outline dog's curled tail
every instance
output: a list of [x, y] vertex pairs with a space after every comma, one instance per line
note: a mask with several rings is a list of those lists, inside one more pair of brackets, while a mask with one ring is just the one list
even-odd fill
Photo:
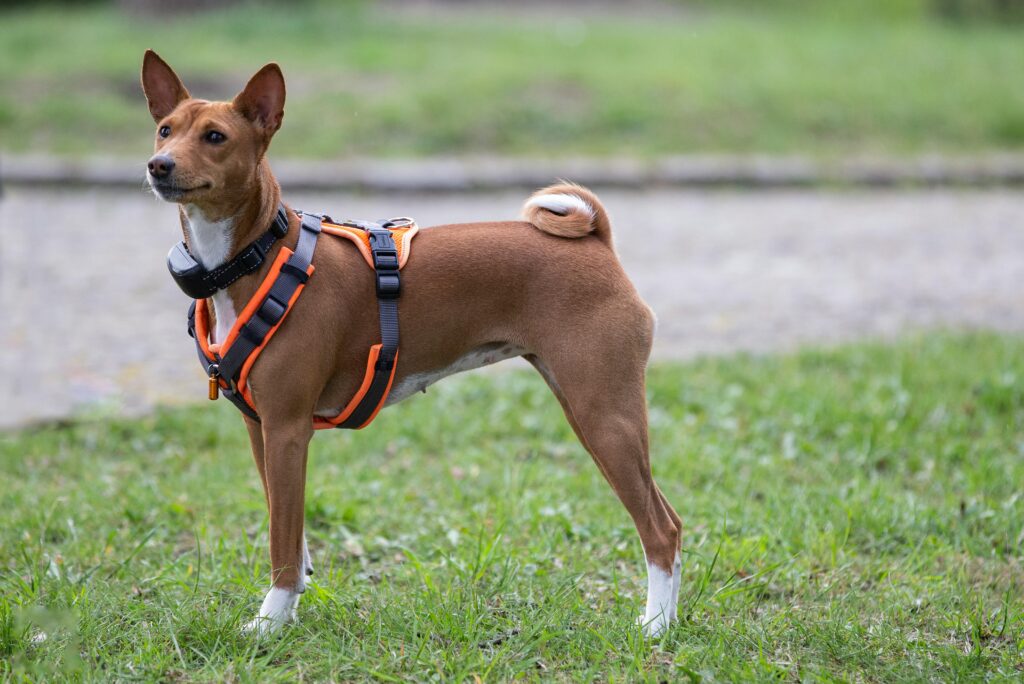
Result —
[[610, 220], [605, 209], [594, 193], [582, 186], [566, 182], [562, 182], [537, 191], [528, 199], [523, 208], [523, 215], [525, 219], [542, 231], [557, 236], [569, 238], [578, 238], [592, 233], [609, 247], [613, 248]]

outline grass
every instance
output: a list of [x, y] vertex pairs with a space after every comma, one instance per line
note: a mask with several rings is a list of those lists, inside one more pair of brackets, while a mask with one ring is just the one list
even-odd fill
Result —
[[96, 419], [0, 436], [0, 464], [6, 485], [0, 492], [0, 678], [176, 681], [467, 680], [734, 681], [738, 680], [1019, 681], [1024, 667], [1021, 546], [1024, 535], [1024, 344], [1019, 336], [939, 336], [766, 358], [739, 357], [654, 367], [649, 384], [655, 475], [686, 521], [681, 620], [660, 643], [647, 640], [631, 625], [642, 608], [644, 583], [641, 549], [628, 518], [569, 430], [540, 380], [525, 372], [458, 378], [385, 413], [365, 433], [321, 433], [312, 448], [306, 511], [317, 581], [302, 599], [299, 623], [263, 647], [240, 636], [238, 626], [259, 607], [268, 574], [265, 510], [241, 422], [227, 402], [167, 411], [139, 420]]
[[657, 155], [681, 153], [809, 153], [814, 155], [956, 153], [1024, 148], [1024, 26], [950, 23], [870, 12], [830, 17], [826, 12], [716, 10], [711, 2], [679, 15], [638, 12], [632, 17], [588, 13], [556, 22], [513, 12], [506, 16], [449, 11], [434, 15], [389, 12], [366, 5], [311, 3], [246, 6], [174, 19], [150, 20], [125, 15], [109, 4], [56, 8], [46, 5], [2, 12], [0, 24], [0, 150], [80, 155], [96, 153], [135, 156], [150, 148], [153, 132], [137, 81], [142, 51], [152, 46], [179, 70], [198, 97], [231, 98], [262, 63], [279, 60], [290, 83], [287, 117], [273, 149], [277, 156], [318, 158], [479, 154], [540, 155]]

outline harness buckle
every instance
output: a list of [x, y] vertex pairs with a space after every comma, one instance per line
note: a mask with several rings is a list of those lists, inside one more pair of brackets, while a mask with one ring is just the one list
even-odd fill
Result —
[[252, 329], [251, 322], [242, 326], [239, 330], [239, 336], [243, 338], [253, 345], [254, 348], [262, 345], [264, 337]]
[[378, 270], [398, 270], [399, 264], [397, 250], [393, 249], [372, 249], [374, 268]]
[[385, 299], [396, 299], [400, 296], [401, 284], [398, 272], [384, 271], [376, 271], [376, 290], [378, 298]]
[[260, 265], [266, 257], [266, 253], [262, 246], [258, 242], [254, 242], [249, 249], [240, 256], [239, 260], [246, 269], [254, 269]]
[[280, 207], [270, 228], [270, 230], [278, 239], [282, 239], [287, 236], [288, 231], [289, 221], [288, 216], [283, 207]]
[[286, 273], [294, 277], [302, 284], [306, 283], [309, 279], [309, 275], [306, 270], [304, 270], [292, 264], [290, 259], [281, 265], [281, 272]]
[[268, 294], [264, 301], [254, 314], [272, 327], [279, 322], [287, 311], [287, 304], [276, 299], [272, 294]]

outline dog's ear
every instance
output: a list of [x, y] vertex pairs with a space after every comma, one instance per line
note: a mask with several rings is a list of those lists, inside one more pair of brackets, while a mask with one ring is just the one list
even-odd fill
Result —
[[285, 82], [280, 67], [275, 63], [269, 63], [259, 70], [249, 81], [243, 91], [234, 98], [233, 105], [241, 114], [261, 128], [268, 140], [282, 125], [285, 96]]
[[150, 112], [156, 122], [164, 118], [182, 101], [191, 96], [179, 78], [170, 66], [152, 50], [146, 50], [144, 57], [141, 77], [143, 89], [147, 99]]

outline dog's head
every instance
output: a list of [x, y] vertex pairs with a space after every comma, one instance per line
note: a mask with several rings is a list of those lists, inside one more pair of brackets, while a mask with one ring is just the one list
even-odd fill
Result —
[[281, 127], [285, 97], [284, 76], [276, 63], [267, 64], [254, 75], [242, 91], [230, 102], [211, 102], [192, 98], [180, 79], [169, 65], [151, 50], [146, 50], [141, 77], [150, 112], [156, 124], [155, 153], [148, 163], [147, 179], [155, 193], [166, 201], [215, 208], [235, 202], [241, 189], [253, 187], [257, 170], [274, 134]]

